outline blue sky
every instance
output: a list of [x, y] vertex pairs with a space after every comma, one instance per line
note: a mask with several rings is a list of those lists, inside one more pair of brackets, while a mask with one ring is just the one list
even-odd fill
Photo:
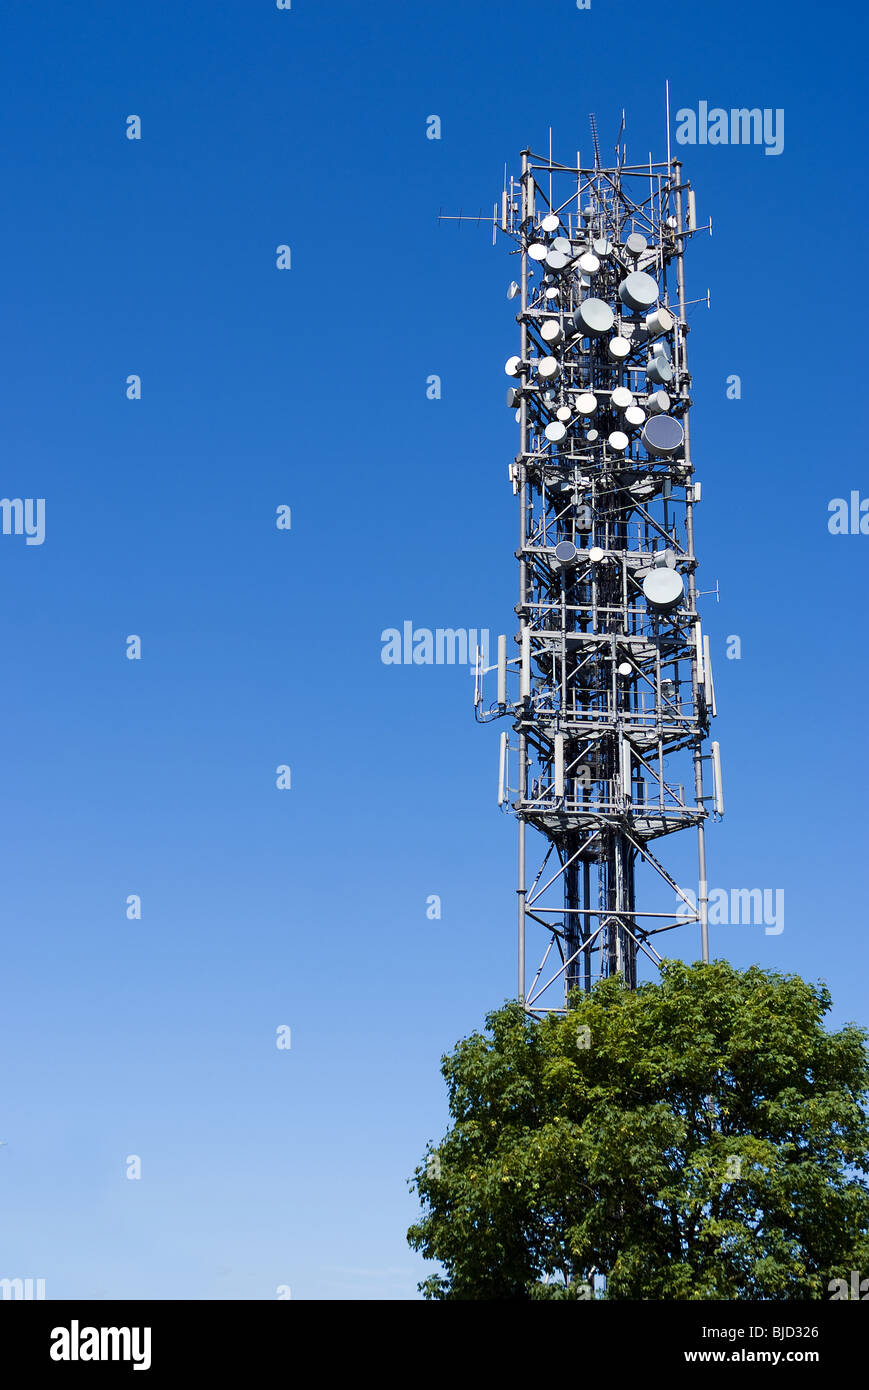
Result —
[[[689, 297], [712, 296], [692, 311], [693, 453], [704, 491], [697, 518], [700, 588], [721, 588], [703, 609], [714, 658], [728, 816], [709, 833], [710, 884], [786, 889], [785, 931], [720, 927], [713, 953], [828, 980], [838, 1021], [865, 1021], [867, 536], [830, 536], [828, 501], [869, 487], [859, 433], [865, 408], [860, 333], [867, 196], [854, 165], [867, 133], [856, 67], [866, 12], [850, 3], [830, 27], [808, 3], [654, 9], [629, 0], [408, 4], [257, 0], [90, 3], [8, 7], [2, 23], [3, 496], [46, 499], [45, 543], [0, 535], [4, 661], [2, 1071], [0, 1091], [0, 1277], [45, 1277], [48, 1297], [271, 1299], [282, 1284], [298, 1299], [414, 1298], [425, 1268], [403, 1239], [417, 1208], [405, 1181], [448, 1117], [438, 1058], [514, 990], [514, 826], [494, 807], [498, 728], [474, 726], [471, 676], [457, 667], [383, 665], [380, 632], [390, 626], [513, 628], [516, 517], [505, 470], [517, 447], [502, 363], [517, 348], [508, 247], [478, 227], [437, 222], [438, 211], [489, 211], [521, 147], [589, 150], [588, 111], [611, 150], [625, 106], [630, 157], [665, 157], [664, 79], [675, 110], [699, 104], [785, 110], [785, 148], [686, 146], [682, 157], [714, 236], [695, 238], [687, 264]], [[142, 921], [126, 920], [127, 895], [142, 895]], [[127, 635], [141, 636], [142, 660], [125, 659]], [[142, 400], [125, 399], [128, 375], [141, 375]], [[275, 529], [278, 505], [292, 507], [292, 530]], [[125, 138], [127, 115], [141, 116], [142, 140]], [[428, 375], [442, 376], [442, 400], [426, 399]], [[292, 790], [275, 788], [279, 764], [292, 767]], [[292, 270], [275, 268], [279, 244], [291, 246]], [[442, 920], [426, 919], [428, 895], [441, 896]], [[724, 398], [732, 373], [742, 377], [742, 400]], [[441, 116], [442, 139], [426, 139], [428, 115]], [[690, 928], [671, 949], [695, 958]], [[292, 1028], [292, 1049], [275, 1048], [278, 1026]], [[742, 639], [741, 660], [724, 658], [731, 634]], [[124, 1175], [130, 1154], [141, 1156], [141, 1180]]]

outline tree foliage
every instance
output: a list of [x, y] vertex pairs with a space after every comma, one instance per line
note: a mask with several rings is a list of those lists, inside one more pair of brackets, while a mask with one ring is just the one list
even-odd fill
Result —
[[411, 1245], [444, 1268], [420, 1286], [426, 1297], [442, 1299], [586, 1298], [631, 1299], [826, 1299], [829, 1280], [869, 1269], [869, 1130], [866, 1109], [869, 1067], [865, 1032], [852, 1024], [830, 1033], [822, 1022], [832, 1003], [827, 988], [755, 967], [742, 972], [719, 960], [707, 965], [667, 962], [659, 979], [629, 992], [619, 980], [601, 981], [590, 994], [575, 996], [568, 1014], [533, 1020], [515, 1003], [488, 1015], [485, 1030], [460, 1042], [442, 1062], [453, 1123], [442, 1143], [430, 1147], [412, 1182], [422, 1201], [422, 1216], [407, 1234]]

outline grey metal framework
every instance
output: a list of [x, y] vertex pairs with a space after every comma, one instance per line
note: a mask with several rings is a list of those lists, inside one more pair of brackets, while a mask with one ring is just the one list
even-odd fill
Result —
[[[495, 667], [478, 666], [474, 705], [478, 720], [510, 719], [514, 735], [501, 734], [498, 802], [518, 821], [518, 991], [529, 1013], [563, 1010], [570, 990], [619, 973], [633, 988], [640, 952], [657, 965], [662, 958], [653, 940], [676, 926], [699, 922], [702, 958], [708, 960], [705, 821], [723, 811], [718, 745], [712, 743], [712, 795], [704, 794], [704, 747], [715, 705], [708, 640], [702, 635], [697, 605], [694, 509], [700, 495], [690, 452], [691, 379], [686, 354], [685, 242], [697, 231], [694, 198], [677, 161], [602, 168], [593, 120], [594, 166], [567, 166], [524, 150], [519, 178], [511, 178], [493, 220], [514, 243], [520, 269], [507, 294], [518, 302], [519, 354], [507, 361], [508, 405], [515, 409], [521, 444], [509, 471], [520, 514], [518, 627], [513, 655], [502, 637]], [[698, 894], [681, 889], [651, 848], [656, 841], [690, 827], [697, 833]], [[681, 911], [645, 912], [636, 900], [636, 870], [647, 864], [684, 904]], [[532, 925], [542, 930], [541, 958], [530, 981], [526, 972], [526, 937]], [[496, 700], [486, 704], [487, 673], [497, 672]]]

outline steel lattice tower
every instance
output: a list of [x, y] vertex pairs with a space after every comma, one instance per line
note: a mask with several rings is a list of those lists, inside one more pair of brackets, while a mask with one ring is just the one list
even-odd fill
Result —
[[[697, 231], [694, 198], [677, 161], [601, 168], [593, 117], [594, 165], [570, 167], [523, 150], [521, 173], [505, 190], [494, 220], [514, 243], [521, 271], [507, 293], [518, 301], [519, 353], [507, 361], [508, 405], [515, 409], [521, 441], [509, 474], [519, 505], [519, 598], [515, 656], [499, 638], [496, 702], [485, 705], [481, 661], [475, 692], [477, 719], [511, 718], [514, 735], [501, 733], [499, 801], [518, 821], [519, 996], [532, 1014], [563, 1006], [569, 990], [618, 973], [634, 987], [639, 952], [657, 964], [662, 958], [651, 939], [675, 926], [699, 921], [703, 960], [708, 960], [705, 820], [723, 812], [718, 744], [711, 744], [712, 797], [704, 796], [703, 751], [715, 705], [708, 641], [702, 636], [697, 605], [694, 509], [701, 496], [691, 459], [689, 417], [691, 404], [683, 259], [686, 241]], [[652, 850], [652, 842], [690, 827], [696, 832], [699, 893], [685, 894]], [[647, 864], [685, 904], [681, 912], [644, 912], [636, 901], [636, 870]], [[526, 978], [526, 934], [530, 923], [543, 928], [545, 949], [531, 985]], [[507, 698], [516, 676], [519, 693]]]

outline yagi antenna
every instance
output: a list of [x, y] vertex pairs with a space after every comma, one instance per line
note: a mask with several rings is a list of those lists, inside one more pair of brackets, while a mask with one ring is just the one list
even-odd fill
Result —
[[593, 144], [596, 170], [600, 169], [600, 156], [598, 136], [594, 113], [590, 113], [589, 115]]

